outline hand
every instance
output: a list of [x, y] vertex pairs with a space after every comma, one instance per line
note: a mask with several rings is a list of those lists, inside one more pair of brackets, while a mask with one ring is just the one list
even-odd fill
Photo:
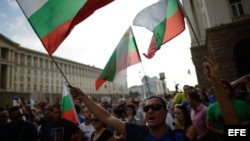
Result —
[[82, 96], [85, 94], [81, 91], [82, 90], [76, 87], [74, 87], [70, 85], [68, 85], [69, 89], [70, 92], [73, 98], [74, 99], [82, 101]]
[[250, 74], [248, 75], [243, 76], [244, 80], [244, 83], [249, 93], [250, 91]]
[[204, 58], [205, 60], [203, 64], [203, 68], [204, 74], [207, 79], [209, 82], [213, 82], [214, 79], [216, 79], [220, 78], [218, 71], [218, 66], [210, 59], [206, 56]]

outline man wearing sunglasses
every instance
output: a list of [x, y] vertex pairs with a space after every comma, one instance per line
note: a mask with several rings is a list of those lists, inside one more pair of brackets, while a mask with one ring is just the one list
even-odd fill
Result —
[[[168, 112], [166, 107], [166, 103], [163, 98], [156, 96], [152, 96], [147, 99], [145, 105], [143, 109], [145, 113], [146, 121], [147, 125], [141, 125], [134, 123], [126, 123], [123, 121], [113, 116], [106, 110], [96, 104], [96, 103], [89, 99], [87, 95], [83, 93], [80, 89], [72, 86], [69, 86], [71, 94], [76, 99], [81, 100], [100, 121], [108, 126], [113, 129], [116, 130], [127, 137], [127, 140], [132, 141], [146, 141], [144, 140], [151, 141], [160, 140], [169, 141], [173, 141], [173, 133], [171, 129], [165, 122], [166, 116]], [[178, 136], [178, 141], [182, 141], [185, 135], [181, 132]]]

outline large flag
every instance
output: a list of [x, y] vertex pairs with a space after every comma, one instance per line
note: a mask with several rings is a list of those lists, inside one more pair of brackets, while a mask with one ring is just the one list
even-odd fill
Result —
[[75, 108], [70, 92], [65, 82], [63, 86], [62, 97], [62, 105], [63, 117], [66, 119], [71, 121], [76, 124], [79, 124], [79, 119], [77, 114]]
[[149, 59], [152, 58], [155, 54], [156, 51], [160, 49], [161, 46], [182, 32], [185, 28], [184, 16], [179, 4], [178, 0], [160, 0], [160, 1], [147, 7], [138, 13], [134, 19], [133, 24], [133, 25], [145, 27], [154, 33], [153, 34], [148, 50], [147, 54], [143, 53], [145, 54], [143, 55]]
[[85, 19], [98, 9], [108, 4], [115, 0], [73, 0], [75, 1], [69, 0], [17, 0], [18, 3], [23, 12], [45, 48], [49, 55], [53, 54], [59, 46], [70, 33], [73, 27]]
[[133, 32], [131, 27], [129, 27], [125, 33], [114, 51], [105, 67], [96, 81], [95, 84], [97, 90], [101, 87], [104, 82], [108, 81], [112, 82], [125, 86], [127, 81], [127, 68], [130, 66], [138, 63], [142, 61], [141, 60]]

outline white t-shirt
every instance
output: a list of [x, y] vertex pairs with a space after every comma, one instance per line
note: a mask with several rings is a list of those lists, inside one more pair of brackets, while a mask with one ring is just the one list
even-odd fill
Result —
[[95, 130], [95, 128], [91, 125], [93, 124], [85, 125], [85, 121], [83, 124], [82, 122], [79, 126], [79, 127], [84, 133], [84, 135], [87, 140], [85, 141], [90, 141], [91, 140], [91, 136], [92, 134]]
[[170, 126], [171, 129], [174, 129], [174, 127], [172, 123], [173, 123], [174, 119], [170, 113], [168, 111], [168, 113], [166, 117], [166, 123], [169, 127]]

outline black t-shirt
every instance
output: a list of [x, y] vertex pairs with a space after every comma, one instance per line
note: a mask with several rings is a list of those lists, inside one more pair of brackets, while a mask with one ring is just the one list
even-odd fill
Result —
[[28, 121], [25, 121], [19, 125], [14, 125], [12, 122], [8, 123], [2, 128], [0, 140], [3, 141], [37, 141], [38, 137], [38, 133], [36, 128], [34, 124], [32, 122]]
[[61, 119], [60, 121], [56, 122], [51, 122], [44, 128], [45, 134], [45, 138], [50, 141], [59, 141], [61, 140], [66, 141], [70, 141], [73, 136], [80, 130], [78, 126], [74, 123], [70, 121], [65, 119]]
[[[111, 136], [112, 138], [113, 134], [110, 130], [107, 129], [106, 128], [96, 141], [107, 141]], [[91, 141], [93, 141], [93, 139], [95, 132], [93, 132], [91, 136]]]

